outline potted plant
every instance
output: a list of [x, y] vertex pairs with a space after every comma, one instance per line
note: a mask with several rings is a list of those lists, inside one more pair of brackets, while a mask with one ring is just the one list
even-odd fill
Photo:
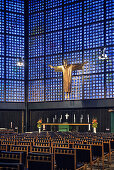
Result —
[[92, 122], [93, 132], [96, 133], [96, 129], [98, 124], [97, 119], [93, 119]]
[[43, 119], [41, 119], [37, 121], [37, 126], [39, 133], [41, 132], [42, 120]]

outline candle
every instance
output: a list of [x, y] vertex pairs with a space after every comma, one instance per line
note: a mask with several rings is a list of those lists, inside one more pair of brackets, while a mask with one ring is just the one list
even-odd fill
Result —
[[74, 113], [74, 124], [76, 119], [75, 115]]
[[55, 115], [55, 119], [57, 119], [57, 115]]
[[12, 128], [12, 121], [11, 123], [11, 130]]
[[53, 118], [53, 124], [55, 122], [55, 118]]
[[62, 116], [61, 114], [61, 118], [62, 120]]
[[47, 124], [49, 122], [49, 118], [47, 118]]
[[87, 115], [88, 121], [89, 124], [89, 114]]
[[89, 123], [88, 127], [88, 131], [92, 130], [90, 128], [91, 125]]

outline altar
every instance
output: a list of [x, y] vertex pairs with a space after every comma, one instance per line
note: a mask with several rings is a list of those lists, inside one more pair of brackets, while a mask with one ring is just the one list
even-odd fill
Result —
[[45, 130], [49, 130], [48, 126], [50, 126], [50, 130], [53, 131], [71, 131], [72, 127], [74, 126], [78, 126], [78, 127], [82, 126], [86, 127], [84, 126], [88, 127], [87, 126], [89, 127], [91, 125], [87, 123], [83, 124], [85, 123], [42, 123], [44, 132]]

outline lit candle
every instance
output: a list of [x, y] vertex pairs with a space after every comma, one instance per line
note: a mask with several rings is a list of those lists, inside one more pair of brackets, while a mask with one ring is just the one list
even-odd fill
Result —
[[11, 123], [11, 130], [12, 128], [12, 121]]
[[74, 113], [74, 124], [76, 119], [75, 115]]
[[88, 121], [89, 124], [89, 114], [87, 115]]
[[92, 130], [90, 129], [91, 125], [89, 123], [88, 127], [88, 131]]

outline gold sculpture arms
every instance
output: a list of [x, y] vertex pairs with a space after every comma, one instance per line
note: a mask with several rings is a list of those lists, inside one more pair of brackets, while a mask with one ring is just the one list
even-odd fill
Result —
[[53, 66], [49, 65], [49, 67], [54, 69], [56, 73], [57, 72], [63, 72], [63, 66]]
[[88, 63], [89, 62], [84, 62], [83, 64], [77, 63], [79, 64], [72, 64], [72, 71], [78, 70], [82, 70], [84, 65]]

